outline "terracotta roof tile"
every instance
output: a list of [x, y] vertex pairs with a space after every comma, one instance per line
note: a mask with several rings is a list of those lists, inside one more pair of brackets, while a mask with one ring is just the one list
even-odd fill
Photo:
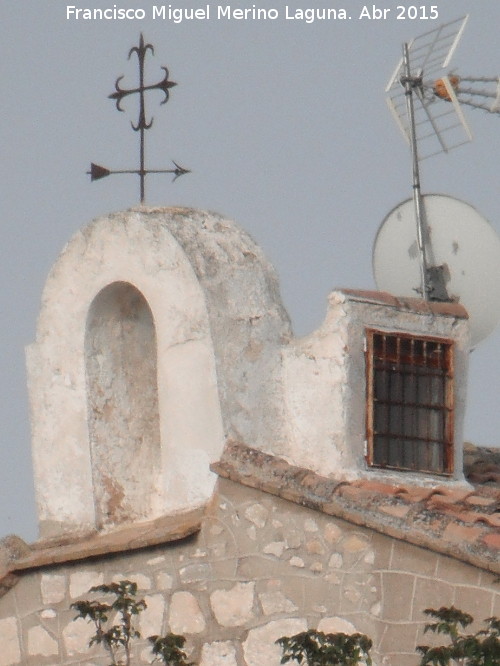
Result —
[[458, 303], [452, 302], [447, 302], [427, 301], [420, 298], [410, 297], [397, 297], [385, 292], [370, 290], [361, 290], [345, 288], [337, 289], [350, 300], [366, 302], [394, 307], [401, 310], [405, 310], [422, 314], [430, 314], [450, 316], [465, 319], [469, 318], [467, 312], [463, 306]]
[[410, 506], [398, 505], [387, 505], [385, 506], [381, 505], [380, 510], [384, 513], [401, 518], [405, 517], [410, 510]]
[[483, 539], [484, 543], [491, 548], [498, 549], [496, 550], [500, 551], [500, 533], [496, 532], [497, 533], [491, 533], [484, 536]]
[[491, 471], [489, 472], [473, 472], [469, 475], [469, 479], [472, 483], [481, 484], [491, 483], [495, 484], [500, 485], [500, 473]]
[[500, 574], [500, 489], [492, 487], [463, 488], [455, 486], [421, 487], [410, 485], [392, 485], [376, 479], [361, 479], [351, 482], [328, 479], [312, 472], [291, 465], [283, 460], [236, 443], [232, 443], [227, 446], [220, 462], [213, 465], [213, 470], [222, 476], [252, 487], [263, 488], [268, 492], [400, 539], [450, 556]]
[[398, 490], [397, 495], [403, 499], [410, 502], [419, 502], [423, 501], [427, 499], [434, 493], [434, 489], [426, 487], [406, 486], [408, 487], [400, 487]]
[[362, 480], [355, 481], [351, 483], [351, 486], [360, 488], [364, 491], [379, 493], [390, 495], [395, 495], [399, 493], [404, 490], [404, 487], [400, 487], [374, 480], [360, 479]]
[[465, 526], [459, 523], [449, 522], [445, 529], [442, 536], [445, 541], [449, 541], [458, 544], [462, 544], [465, 542], [473, 544], [478, 540], [478, 538], [483, 536], [483, 530], [479, 527], [475, 527]]
[[496, 514], [486, 515], [476, 516], [474, 522], [480, 522], [496, 528], [500, 528], [500, 515]]
[[467, 442], [464, 446], [464, 469], [468, 479], [471, 483], [500, 488], [500, 449], [486, 448], [479, 448]]
[[347, 296], [351, 300], [358, 300], [378, 303], [394, 307], [398, 307], [398, 299], [388, 292], [382, 291], [341, 288], [336, 290]]
[[450, 488], [441, 486], [433, 489], [428, 498], [428, 502], [444, 505], [462, 503], [474, 492], [469, 489], [457, 488], [450, 487]]
[[488, 497], [475, 495], [471, 495], [466, 501], [470, 504], [480, 506], [487, 506], [496, 505], [499, 501], [493, 497]]

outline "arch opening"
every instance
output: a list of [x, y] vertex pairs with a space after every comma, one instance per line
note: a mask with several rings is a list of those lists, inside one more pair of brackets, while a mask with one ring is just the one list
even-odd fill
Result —
[[87, 317], [85, 337], [85, 357], [88, 417], [96, 524], [98, 530], [117, 524], [150, 519], [152, 515], [155, 495], [158, 491], [161, 449], [157, 380], [157, 350], [155, 325], [151, 309], [141, 292], [129, 282], [114, 282], [100, 291], [92, 303]]

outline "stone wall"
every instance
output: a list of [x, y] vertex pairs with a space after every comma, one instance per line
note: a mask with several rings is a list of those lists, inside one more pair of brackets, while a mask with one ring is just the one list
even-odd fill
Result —
[[[15, 586], [0, 601], [0, 666], [46, 666], [78, 664], [82, 666], [105, 666], [109, 661], [99, 649], [86, 646], [93, 630], [83, 620], [73, 621], [74, 613], [69, 607], [77, 599], [86, 598], [90, 586], [127, 578], [136, 581], [149, 607], [140, 617], [139, 628], [143, 636], [171, 631], [186, 635], [191, 658], [201, 666], [279, 666], [280, 650], [273, 644], [277, 638], [311, 628], [329, 631], [362, 632], [372, 636], [374, 663], [380, 666], [407, 666], [419, 664], [414, 647], [423, 640], [424, 608], [453, 604], [473, 614], [477, 620], [500, 614], [500, 587], [492, 585], [493, 575], [465, 564], [237, 484], [221, 478], [199, 534], [174, 544], [23, 573]], [[137, 642], [134, 654], [135, 664], [151, 663], [151, 654], [145, 641]]]

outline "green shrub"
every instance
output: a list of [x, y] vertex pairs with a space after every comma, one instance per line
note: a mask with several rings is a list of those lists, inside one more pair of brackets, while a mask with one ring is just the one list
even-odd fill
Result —
[[281, 665], [293, 660], [300, 664], [305, 664], [309, 666], [356, 666], [361, 663], [370, 666], [372, 662], [369, 653], [373, 643], [367, 636], [357, 633], [349, 635], [343, 633], [327, 634], [312, 630], [289, 637], [281, 637], [275, 642], [280, 645], [283, 651]]
[[[70, 605], [77, 613], [75, 619], [81, 618], [94, 624], [95, 632], [88, 645], [102, 645], [111, 658], [110, 666], [131, 666], [131, 641], [142, 638], [134, 623], [136, 619], [147, 606], [144, 599], [137, 599], [137, 584], [127, 580], [116, 583], [92, 587], [88, 593], [111, 597], [109, 603], [97, 600], [81, 600]], [[416, 648], [421, 657], [420, 666], [500, 666], [500, 618], [491, 617], [484, 620], [485, 627], [474, 634], [464, 633], [473, 620], [472, 616], [452, 606], [438, 609], [427, 609], [423, 612], [436, 621], [425, 625], [425, 631], [448, 636], [449, 644], [433, 647], [421, 645]], [[370, 650], [372, 646], [372, 640], [363, 634], [326, 633], [310, 630], [290, 637], [279, 638], [276, 642], [282, 649], [281, 665], [293, 661], [302, 666], [371, 666]], [[195, 666], [194, 662], [189, 662], [184, 649], [185, 636], [170, 633], [163, 636], [152, 636], [148, 637], [155, 660], [169, 666]]]
[[[89, 647], [96, 645], [102, 645], [111, 658], [111, 666], [131, 666], [131, 640], [141, 638], [140, 632], [134, 627], [134, 620], [147, 606], [144, 599], [136, 600], [137, 590], [137, 584], [127, 580], [123, 580], [118, 583], [97, 586], [90, 588], [89, 593], [112, 596], [110, 604], [94, 600], [83, 600], [71, 604], [71, 608], [78, 613], [74, 619], [81, 618], [94, 624], [95, 632], [89, 643]], [[167, 666], [195, 666], [192, 662], [187, 662], [187, 656], [183, 649], [185, 637], [170, 633], [162, 637], [158, 636], [152, 636], [148, 638], [157, 661], [163, 662]], [[111, 615], [114, 619], [116, 624], [109, 625]]]
[[453, 607], [442, 607], [438, 610], [427, 609], [423, 612], [438, 621], [425, 625], [425, 632], [430, 631], [434, 633], [448, 635], [450, 640], [449, 644], [437, 647], [417, 646], [417, 652], [423, 655], [419, 666], [447, 666], [454, 663], [464, 666], [500, 666], [500, 620], [493, 616], [483, 621], [487, 627], [474, 634], [465, 634], [462, 630], [466, 629], [473, 621], [472, 616]]
[[154, 655], [158, 657], [168, 666], [195, 666], [193, 662], [188, 662], [186, 653], [182, 649], [186, 640], [184, 636], [173, 634], [168, 634], [164, 637], [156, 636], [151, 636], [148, 639], [152, 645], [152, 651]]

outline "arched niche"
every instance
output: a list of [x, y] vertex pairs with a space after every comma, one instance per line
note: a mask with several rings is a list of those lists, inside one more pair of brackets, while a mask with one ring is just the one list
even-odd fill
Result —
[[85, 336], [85, 361], [89, 434], [96, 522], [98, 528], [144, 519], [149, 515], [155, 495], [158, 491], [161, 450], [157, 379], [157, 348], [155, 324], [151, 310], [142, 293], [130, 283], [115, 282], [102, 289], [93, 300], [87, 317]]
[[[198, 508], [210, 501], [216, 478], [209, 466], [221, 456], [225, 438], [264, 448], [283, 446], [283, 403], [281, 396], [281, 345], [290, 338], [289, 322], [281, 304], [275, 272], [252, 240], [232, 222], [216, 214], [184, 208], [143, 208], [110, 214], [95, 220], [74, 234], [51, 269], [44, 288], [35, 341], [27, 349], [34, 470], [40, 533], [42, 537], [58, 537], [135, 524]], [[125, 372], [118, 371], [118, 354], [127, 354]], [[124, 429], [119, 423], [126, 416], [132, 423]], [[142, 445], [151, 455], [142, 455]]]

